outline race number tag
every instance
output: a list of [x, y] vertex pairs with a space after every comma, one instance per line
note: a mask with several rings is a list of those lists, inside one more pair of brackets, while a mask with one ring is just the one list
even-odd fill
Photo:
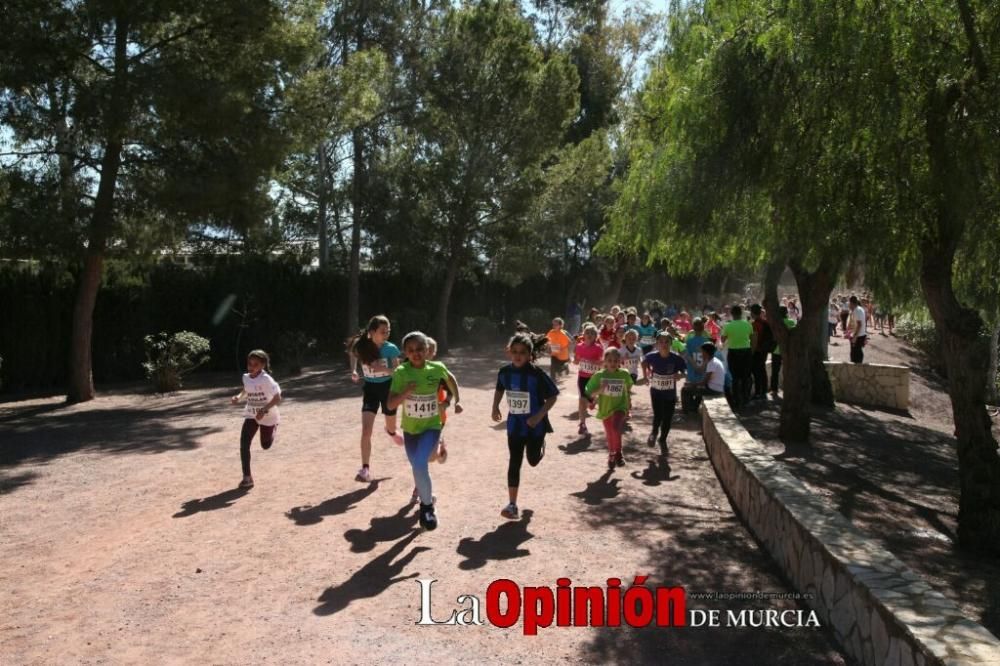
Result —
[[640, 346], [646, 347], [655, 345], [655, 338], [648, 336], [642, 336], [639, 341]]
[[562, 345], [554, 343], [549, 343], [551, 355], [558, 355], [562, 350]]
[[411, 395], [406, 400], [405, 405], [406, 415], [411, 418], [420, 419], [430, 419], [439, 416], [439, 405], [436, 394], [424, 395]]
[[365, 377], [372, 378], [381, 378], [390, 377], [392, 374], [388, 367], [387, 359], [381, 358], [370, 364], [362, 364], [363, 373]]
[[666, 391], [675, 389], [675, 379], [671, 376], [656, 374], [651, 376], [650, 385], [653, 390]]
[[603, 393], [610, 397], [620, 397], [624, 395], [625, 382], [622, 380], [601, 380], [604, 388]]
[[510, 415], [526, 415], [530, 414], [530, 394], [525, 391], [508, 391], [507, 396], [509, 412]]
[[592, 375], [597, 373], [602, 369], [602, 365], [596, 362], [588, 360], [580, 360], [580, 373]]
[[625, 359], [622, 364], [623, 368], [628, 372], [633, 375], [637, 375], [639, 366], [639, 359], [635, 358], [631, 358], [629, 359]]

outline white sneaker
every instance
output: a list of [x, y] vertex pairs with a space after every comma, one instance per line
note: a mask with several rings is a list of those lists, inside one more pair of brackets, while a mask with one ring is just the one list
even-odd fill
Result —
[[501, 516], [508, 519], [517, 519], [519, 514], [518, 507], [513, 503], [509, 503], [505, 508], [501, 510]]
[[363, 466], [358, 472], [355, 478], [357, 482], [368, 483], [371, 481], [370, 468]]

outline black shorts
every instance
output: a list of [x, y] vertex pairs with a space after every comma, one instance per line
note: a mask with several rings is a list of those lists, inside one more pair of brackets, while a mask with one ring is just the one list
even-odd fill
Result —
[[582, 377], [578, 376], [578, 381], [577, 381], [579, 392], [580, 397], [583, 398], [587, 397], [585, 392], [585, 388], [591, 377]]
[[564, 372], [568, 372], [568, 366], [569, 362], [561, 360], [555, 357], [551, 357], [551, 366], [553, 373], [560, 374]]
[[362, 412], [369, 412], [378, 414], [379, 407], [386, 416], [392, 416], [396, 414], [397, 410], [388, 408], [388, 400], [391, 382], [373, 382], [365, 381], [363, 387], [363, 397]]

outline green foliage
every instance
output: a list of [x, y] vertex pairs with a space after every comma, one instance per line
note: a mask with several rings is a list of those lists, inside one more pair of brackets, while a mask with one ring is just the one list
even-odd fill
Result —
[[163, 333], [145, 336], [144, 343], [147, 360], [143, 365], [148, 378], [152, 380], [157, 391], [166, 392], [179, 390], [182, 386], [182, 377], [209, 360], [210, 340], [189, 331], [181, 331], [173, 334]]
[[475, 344], [481, 344], [495, 341], [500, 337], [498, 327], [496, 322], [488, 317], [478, 316], [464, 317], [462, 320], [462, 328], [466, 334], [466, 338]]
[[552, 316], [550, 312], [540, 308], [535, 307], [522, 310], [515, 313], [513, 319], [510, 323], [512, 328], [514, 320], [527, 324], [532, 332], [539, 333], [548, 331], [551, 325]]
[[277, 340], [276, 357], [282, 360], [288, 374], [296, 376], [301, 374], [305, 361], [317, 350], [317, 340], [301, 330], [289, 330], [278, 335]]

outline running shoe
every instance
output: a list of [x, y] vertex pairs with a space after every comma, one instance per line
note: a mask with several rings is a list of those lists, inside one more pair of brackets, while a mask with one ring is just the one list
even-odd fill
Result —
[[513, 503], [509, 503], [505, 508], [501, 510], [500, 515], [505, 518], [510, 519], [517, 519], [519, 516], [519, 511], [517, 506]]
[[614, 470], [616, 465], [616, 459], [614, 455], [610, 455], [608, 461], [608, 469], [610, 470]]
[[583, 420], [579, 426], [578, 430], [578, 434], [581, 435], [585, 435], [589, 434], [586, 424]]
[[249, 489], [254, 487], [254, 480], [250, 477], [245, 477], [240, 483], [238, 487], [242, 489]]
[[402, 435], [398, 432], [391, 432], [386, 429], [386, 433], [390, 438], [396, 445], [403, 446], [404, 442]]
[[623, 467], [627, 463], [621, 452], [618, 452], [615, 456], [615, 462], [618, 467]]
[[371, 480], [370, 468], [366, 466], [362, 466], [359, 470], [356, 476], [356, 481], [364, 483], [369, 483]]
[[648, 436], [647, 441], [647, 445], [652, 448], [655, 444], [656, 438], [655, 434], [652, 433]]
[[429, 505], [421, 504], [419, 510], [419, 524], [428, 531], [436, 529], [438, 523], [433, 504]]

